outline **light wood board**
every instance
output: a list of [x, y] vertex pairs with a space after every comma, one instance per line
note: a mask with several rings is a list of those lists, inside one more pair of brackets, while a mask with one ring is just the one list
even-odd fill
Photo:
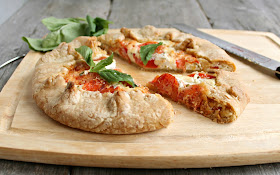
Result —
[[[56, 164], [88, 166], [109, 167], [146, 168], [179, 168], [245, 165], [274, 162], [280, 162], [280, 80], [276, 79], [272, 73], [236, 57], [234, 61], [237, 66], [237, 73], [240, 79], [245, 85], [251, 98], [250, 102], [241, 116], [237, 121], [231, 124], [218, 124], [177, 104], [172, 102], [176, 113], [173, 123], [167, 128], [153, 132], [131, 135], [105, 135], [86, 132], [64, 126], [52, 120], [39, 109], [34, 102], [31, 95], [31, 80], [36, 62], [43, 54], [31, 51], [24, 59], [1, 92], [0, 99], [0, 158], [6, 159]], [[204, 31], [269, 57], [280, 61], [280, 39], [271, 33], [260, 32], [238, 31], [214, 30], [204, 29]], [[144, 84], [160, 73], [140, 71], [137, 67], [128, 64], [123, 60], [116, 58], [118, 66], [135, 78], [138, 83]]]

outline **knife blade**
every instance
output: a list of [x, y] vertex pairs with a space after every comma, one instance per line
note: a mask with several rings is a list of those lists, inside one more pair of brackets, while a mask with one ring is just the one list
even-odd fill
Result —
[[192, 34], [193, 35], [209, 41], [220, 47], [228, 52], [238, 56], [261, 66], [274, 72], [277, 78], [280, 79], [280, 62], [277, 61], [264, 56], [256, 53], [249, 50], [236, 45], [218, 38], [198, 30], [197, 29], [192, 27], [185, 24], [172, 24], [171, 26], [183, 32]]

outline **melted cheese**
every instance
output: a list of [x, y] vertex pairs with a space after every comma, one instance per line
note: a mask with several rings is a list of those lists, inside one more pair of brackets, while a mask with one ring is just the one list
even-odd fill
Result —
[[[162, 69], [173, 70], [178, 70], [176, 62], [176, 60], [181, 51], [174, 48], [175, 43], [171, 41], [165, 40], [154, 40], [157, 42], [162, 42], [164, 46], [162, 52], [163, 53], [154, 53], [152, 59], [154, 60], [154, 64], [158, 66], [158, 68]], [[130, 43], [127, 47], [128, 51], [127, 54], [131, 62], [136, 63], [135, 57], [141, 59], [140, 56], [140, 49], [139, 45], [143, 44], [144, 43], [134, 42], [132, 43]], [[191, 64], [186, 64], [186, 70], [199, 70], [201, 69], [201, 65], [197, 63], [189, 63]]]
[[192, 85], [199, 84], [203, 82], [204, 82], [212, 86], [215, 86], [215, 79], [201, 78], [199, 77], [198, 72], [193, 76], [195, 77], [190, 77], [186, 75], [185, 76], [180, 74], [178, 74], [174, 75], [177, 80], [179, 84], [179, 89], [181, 89], [187, 86], [188, 85]]

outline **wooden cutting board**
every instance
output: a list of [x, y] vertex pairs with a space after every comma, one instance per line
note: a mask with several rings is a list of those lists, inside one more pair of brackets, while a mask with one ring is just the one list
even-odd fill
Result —
[[[42, 112], [33, 101], [31, 93], [31, 80], [36, 62], [43, 54], [30, 51], [18, 67], [2, 91], [0, 97], [0, 158], [5, 159], [45, 163], [71, 165], [105, 167], [152, 168], [182, 168], [227, 166], [244, 165], [276, 162], [280, 162], [280, 80], [276, 79], [272, 73], [239, 58], [233, 57], [237, 67], [237, 73], [241, 81], [246, 85], [251, 101], [239, 119], [231, 124], [218, 124], [171, 101], [176, 113], [172, 124], [168, 128], [153, 132], [131, 135], [105, 135], [86, 132], [64, 126], [54, 121]], [[212, 30], [207, 29], [203, 31], [274, 59], [280, 61], [280, 39], [272, 33], [240, 31]], [[117, 65], [135, 78], [137, 82], [144, 84], [149, 81], [158, 73], [141, 71], [136, 67], [127, 63], [116, 57]]]

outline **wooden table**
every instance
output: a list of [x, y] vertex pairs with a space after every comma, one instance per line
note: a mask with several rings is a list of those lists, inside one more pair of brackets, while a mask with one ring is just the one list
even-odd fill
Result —
[[[54, 16], [59, 18], [68, 17], [85, 17], [86, 13], [94, 17], [97, 16], [108, 19], [114, 22], [110, 28], [131, 27], [141, 27], [148, 24], [152, 24], [158, 27], [166, 27], [166, 24], [176, 22], [185, 23], [200, 28], [234, 29], [239, 30], [247, 30], [264, 31], [273, 32], [280, 37], [280, 1], [274, 0], [250, 0], [246, 1], [216, 0], [153, 0], [145, 0], [141, 1], [131, 0], [98, 0], [92, 1], [88, 0], [80, 1], [70, 0], [66, 1], [60, 0], [55, 1], [49, 0], [10, 0], [12, 1], [1, 2], [0, 21], [0, 33], [1, 35], [0, 48], [1, 57], [0, 64], [16, 56], [21, 55], [29, 51], [28, 45], [21, 40], [21, 36], [36, 37], [41, 37], [48, 32], [39, 20], [49, 16]], [[211, 174], [280, 174], [280, 163], [250, 166], [216, 168], [194, 169], [157, 170], [139, 169], [118, 169], [98, 168], [76, 167], [51, 165], [12, 161], [8, 160], [0, 160], [0, 174]], [[0, 88], [1, 90], [20, 62], [16, 61], [0, 70]]]

